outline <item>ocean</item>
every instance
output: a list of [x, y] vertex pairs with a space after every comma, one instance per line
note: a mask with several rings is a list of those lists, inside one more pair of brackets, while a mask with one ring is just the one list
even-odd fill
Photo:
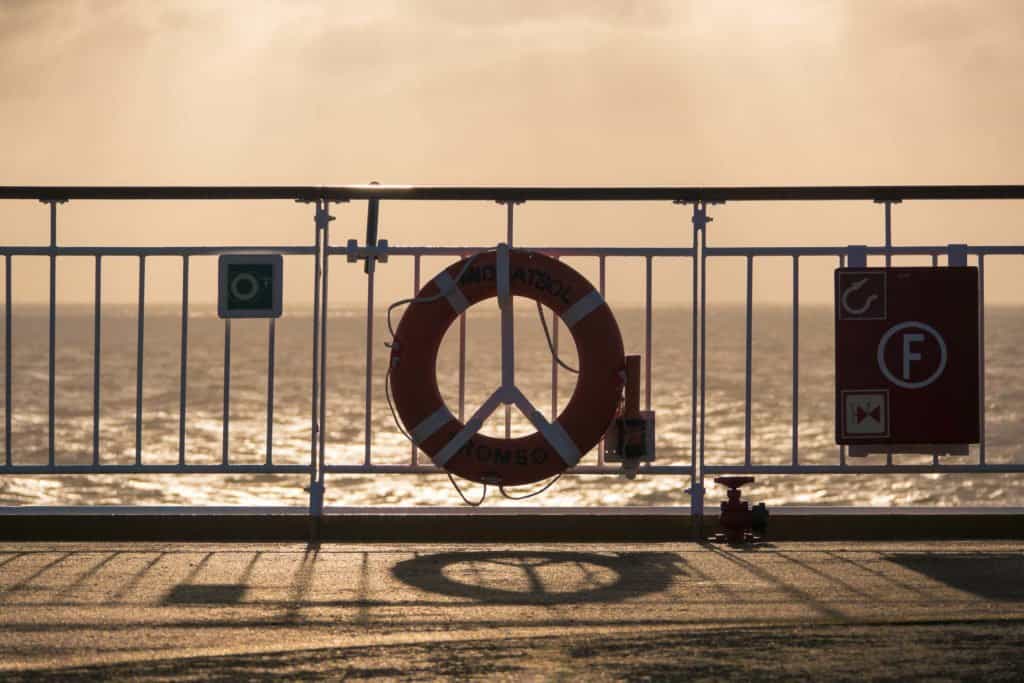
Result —
[[[0, 505], [304, 505], [306, 475], [225, 474], [0, 476]], [[765, 475], [744, 490], [749, 499], [775, 505], [931, 505], [994, 506], [1024, 505], [1024, 474], [900, 475]], [[786, 464], [791, 459], [791, 310], [785, 306], [758, 306], [754, 313], [752, 447], [755, 464]], [[744, 307], [724, 304], [709, 308], [705, 453], [707, 463], [742, 464], [744, 436]], [[364, 456], [365, 316], [361, 307], [331, 309], [328, 325], [326, 413], [327, 463], [360, 464]], [[657, 307], [654, 314], [651, 404], [657, 415], [657, 464], [687, 464], [691, 456], [691, 312], [685, 307]], [[58, 464], [92, 462], [93, 319], [91, 306], [58, 307], [55, 438]], [[145, 320], [142, 462], [174, 464], [178, 458], [180, 310], [173, 306], [149, 305]], [[1020, 307], [989, 308], [986, 325], [987, 459], [989, 463], [1024, 463], [1021, 445], [1024, 362], [1018, 352], [1024, 321]], [[46, 307], [26, 304], [13, 308], [12, 451], [15, 464], [47, 462], [48, 315]], [[104, 305], [102, 322], [100, 459], [104, 463], [134, 463], [135, 454], [137, 326], [135, 306]], [[274, 463], [309, 463], [312, 317], [308, 310], [289, 310], [277, 323], [273, 450]], [[189, 322], [187, 440], [188, 463], [215, 463], [221, 460], [225, 327], [208, 306], [196, 306]], [[800, 462], [827, 464], [839, 462], [833, 423], [833, 321], [830, 307], [807, 305], [800, 309]], [[267, 320], [232, 322], [230, 452], [232, 463], [262, 463], [266, 453]], [[614, 506], [687, 505], [687, 477], [641, 475], [636, 478], [584, 475], [564, 477], [540, 497], [516, 503], [491, 490], [486, 505]], [[456, 505], [462, 502], [444, 475], [328, 475], [326, 505]], [[497, 386], [500, 375], [498, 314], [493, 301], [470, 310], [467, 320], [466, 413], [471, 413]], [[516, 302], [517, 384], [546, 413], [552, 408], [550, 355], [532, 302]], [[382, 306], [375, 317], [371, 448], [374, 463], [408, 463], [411, 447], [395, 426], [384, 393], [388, 335]], [[458, 325], [445, 338], [437, 368], [443, 396], [457, 411]], [[629, 354], [644, 351], [644, 310], [636, 306], [615, 309]], [[560, 370], [557, 403], [563, 407], [575, 386], [572, 374]], [[561, 356], [570, 366], [576, 359], [568, 331], [561, 328]], [[485, 433], [503, 434], [503, 409], [485, 424]], [[523, 418], [513, 411], [513, 434], [533, 431]], [[896, 456], [896, 463], [929, 463], [931, 456]], [[709, 505], [723, 497], [721, 488], [709, 482]], [[946, 462], [976, 462], [976, 446], [968, 457], [947, 457]], [[468, 497], [479, 495], [479, 486], [465, 482]], [[871, 456], [864, 463], [884, 463], [884, 456]], [[596, 463], [596, 451], [587, 455], [582, 463]]]

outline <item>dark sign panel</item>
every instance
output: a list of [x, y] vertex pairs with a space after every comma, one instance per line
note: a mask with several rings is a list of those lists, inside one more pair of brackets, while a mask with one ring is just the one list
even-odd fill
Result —
[[978, 272], [975, 267], [950, 267], [942, 268], [842, 268], [835, 270], [836, 440], [841, 444], [966, 444], [979, 442]]
[[224, 254], [219, 259], [219, 282], [218, 313], [221, 318], [251, 318], [280, 317], [282, 309], [282, 258], [280, 254]]

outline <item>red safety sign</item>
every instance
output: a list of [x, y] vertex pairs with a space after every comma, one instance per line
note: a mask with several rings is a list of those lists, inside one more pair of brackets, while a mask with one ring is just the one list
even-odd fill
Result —
[[840, 268], [835, 271], [836, 441], [840, 444], [966, 444], [979, 442], [978, 271], [973, 267], [916, 268]]

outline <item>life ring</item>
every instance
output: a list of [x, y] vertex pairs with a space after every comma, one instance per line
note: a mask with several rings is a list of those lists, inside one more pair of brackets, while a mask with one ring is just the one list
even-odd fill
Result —
[[467, 259], [454, 263], [425, 285], [404, 313], [396, 332], [390, 359], [390, 386], [397, 415], [416, 444], [439, 466], [456, 475], [480, 483], [515, 485], [540, 481], [577, 464], [581, 457], [597, 444], [618, 412], [624, 384], [625, 363], [622, 337], [615, 318], [600, 293], [577, 271], [553, 258], [532, 251], [509, 250], [510, 294], [538, 301], [556, 312], [570, 331], [577, 348], [579, 369], [576, 387], [567, 405], [554, 422], [543, 421], [545, 428], [527, 436], [505, 439], [476, 434], [461, 443], [457, 437], [465, 426], [450, 412], [439, 392], [436, 374], [437, 353], [446, 331], [464, 310], [497, 294], [497, 252], [478, 253], [467, 269]]

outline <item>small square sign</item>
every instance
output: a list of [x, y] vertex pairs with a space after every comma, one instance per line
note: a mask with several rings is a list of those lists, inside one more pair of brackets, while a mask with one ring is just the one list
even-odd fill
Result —
[[843, 421], [842, 430], [844, 436], [853, 438], [866, 437], [888, 436], [888, 390], [883, 389], [868, 391], [843, 391]]
[[280, 317], [282, 310], [282, 258], [280, 254], [225, 254], [220, 256], [219, 267], [218, 315], [222, 318], [255, 318]]

